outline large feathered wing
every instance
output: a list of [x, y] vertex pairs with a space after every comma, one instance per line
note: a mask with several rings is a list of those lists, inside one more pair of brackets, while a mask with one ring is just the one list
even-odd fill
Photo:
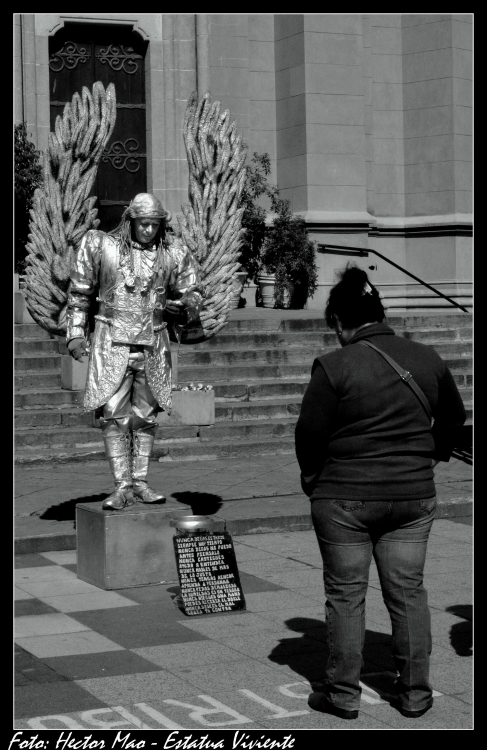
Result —
[[66, 335], [66, 307], [72, 257], [87, 230], [98, 227], [96, 197], [88, 197], [95, 180], [100, 158], [112, 134], [116, 118], [116, 101], [114, 84], [109, 84], [106, 91], [101, 82], [95, 82], [92, 93], [84, 86], [81, 95], [75, 93], [71, 102], [65, 105], [63, 116], [56, 117], [55, 132], [49, 134], [48, 147], [43, 156], [43, 184], [35, 191], [31, 216], [25, 279], [23, 288], [29, 313], [41, 327], [55, 335]]
[[188, 101], [183, 127], [183, 133], [189, 168], [189, 180], [188, 193], [190, 203], [182, 206], [183, 219], [178, 218], [181, 235], [184, 242], [195, 255], [200, 264], [205, 297], [197, 328], [190, 328], [182, 340], [190, 343], [210, 338], [223, 328], [233, 306], [233, 296], [236, 284], [236, 273], [240, 267], [238, 257], [244, 231], [241, 227], [243, 208], [238, 207], [246, 176], [245, 164], [246, 154], [241, 135], [237, 135], [235, 122], [229, 123], [230, 115], [227, 109], [220, 115], [220, 102], [211, 103], [208, 91], [199, 101], [194, 91]]

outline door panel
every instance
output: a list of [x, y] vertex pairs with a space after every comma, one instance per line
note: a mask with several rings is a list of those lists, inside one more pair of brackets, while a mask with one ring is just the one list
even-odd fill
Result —
[[98, 196], [98, 217], [102, 231], [111, 231], [119, 222], [123, 209], [137, 193], [147, 191], [145, 81], [145, 57], [147, 46], [135, 33], [121, 27], [74, 24], [66, 24], [64, 28], [50, 40], [49, 52], [50, 86], [50, 124], [53, 131], [56, 115], [62, 115], [65, 103], [70, 100], [76, 91], [81, 95], [82, 87], [87, 86], [91, 92], [94, 81], [101, 81], [106, 89], [109, 83], [115, 84], [117, 103], [117, 119], [114, 131], [99, 164], [97, 179], [91, 194]]

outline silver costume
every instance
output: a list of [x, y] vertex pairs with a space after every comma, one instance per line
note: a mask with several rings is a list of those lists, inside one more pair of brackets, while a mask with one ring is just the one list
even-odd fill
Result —
[[88, 312], [92, 295], [98, 289], [99, 308], [91, 344], [84, 404], [86, 411], [103, 407], [102, 430], [107, 454], [117, 489], [104, 503], [105, 508], [120, 509], [137, 499], [143, 502], [153, 502], [165, 499], [148, 487], [146, 479], [150, 456], [157, 428], [156, 415], [159, 410], [171, 410], [171, 359], [169, 338], [164, 313], [167, 298], [182, 302], [182, 314], [176, 321], [185, 325], [197, 318], [203, 299], [197, 262], [180, 239], [169, 235], [147, 245], [134, 241], [130, 234], [130, 220], [136, 217], [167, 218], [167, 214], [158, 200], [149, 194], [138, 194], [124, 214], [125, 235], [122, 230], [109, 234], [96, 230], [89, 231], [84, 237], [73, 262], [67, 312], [67, 343], [80, 339], [89, 340]]

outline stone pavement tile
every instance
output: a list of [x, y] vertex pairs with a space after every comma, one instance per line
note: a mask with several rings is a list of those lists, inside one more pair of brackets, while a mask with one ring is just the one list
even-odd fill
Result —
[[17, 601], [25, 600], [34, 598], [33, 596], [27, 593], [21, 589], [17, 587], [14, 587], [14, 600]]
[[63, 579], [68, 579], [75, 580], [77, 575], [63, 567], [53, 564], [52, 565], [24, 568], [17, 569], [15, 573], [15, 581], [17, 586], [22, 587], [23, 582], [24, 583], [35, 581], [53, 581]]
[[304, 593], [304, 588], [309, 587], [321, 586], [322, 593], [324, 593], [323, 584], [323, 571], [308, 567], [307, 569], [295, 571], [293, 569], [266, 576], [266, 580], [273, 583], [278, 584], [288, 589], [294, 589], [299, 588], [300, 592]]
[[473, 691], [474, 690], [470, 689], [459, 693], [453, 694], [449, 697], [455, 698], [453, 699], [459, 700], [467, 704], [472, 705], [473, 703]]
[[46, 729], [66, 731], [72, 729], [86, 730], [91, 729], [132, 729], [136, 728], [148, 729], [152, 728], [136, 716], [128, 713], [123, 707], [118, 707], [118, 712], [109, 707], [46, 715], [41, 715], [17, 719], [15, 729]]
[[467, 632], [472, 630], [472, 623], [464, 618], [449, 612], [435, 610], [431, 612], [431, 622], [433, 631], [439, 634], [450, 634], [453, 628]]
[[307, 706], [307, 697], [311, 691], [311, 687], [307, 682], [293, 681], [289, 684], [276, 682], [275, 684], [260, 684], [251, 688], [239, 688], [232, 690], [222, 690], [212, 692], [212, 696], [222, 704], [229, 707], [248, 720], [248, 730], [254, 729], [256, 725], [269, 729], [273, 729], [276, 721], [283, 719], [290, 721], [302, 716], [312, 720], [314, 714]]
[[428, 593], [428, 602], [430, 609], [441, 610], [446, 610], [448, 607], [456, 605], [460, 598], [463, 602], [472, 601], [473, 592], [470, 586], [460, 593], [458, 589], [454, 589], [451, 591], [436, 589], [432, 586], [427, 584], [426, 589]]
[[267, 611], [273, 611], [295, 607], [309, 608], [313, 603], [312, 599], [294, 591], [288, 590], [250, 594], [246, 596], [247, 609], [252, 612]]
[[131, 651], [123, 650], [100, 652], [93, 654], [88, 654], [52, 657], [44, 659], [45, 663], [59, 674], [71, 680], [77, 680], [124, 675], [154, 671], [158, 671], [161, 668], [154, 663]]
[[299, 586], [298, 590], [301, 594], [318, 602], [324, 603], [325, 600], [324, 587], [322, 582], [321, 584], [309, 586]]
[[270, 631], [281, 629], [281, 625], [276, 617], [266, 620], [253, 613], [247, 612], [238, 612], [228, 615], [215, 615], [209, 618], [204, 618], [192, 617], [180, 622], [188, 629], [200, 634], [201, 637], [205, 636], [214, 640], [224, 642], [235, 637], [239, 637], [246, 634], [250, 634], [265, 630]]
[[160, 645], [171, 642], [183, 643], [187, 641], [202, 640], [204, 636], [194, 632], [186, 622], [182, 623], [174, 619], [172, 609], [172, 604], [164, 605], [159, 602], [149, 602], [138, 606], [77, 612], [76, 619], [80, 622], [124, 647], [129, 649]]
[[472, 527], [455, 523], [447, 519], [435, 519], [432, 528], [430, 536], [435, 537], [441, 537], [461, 541], [472, 542]]
[[433, 575], [443, 573], [462, 571], [467, 571], [472, 569], [472, 563], [469, 556], [459, 556], [450, 558], [440, 557], [435, 557], [431, 555], [427, 556], [424, 570], [425, 576], [425, 580], [427, 581], [429, 575]]
[[[100, 589], [88, 583], [77, 578], [70, 578], [50, 580], [38, 580], [22, 582], [21, 586], [23, 590], [32, 595], [41, 598], [52, 596], [58, 596], [78, 594], [85, 594], [100, 593]], [[112, 592], [102, 592], [106, 594]]]
[[220, 663], [231, 661], [237, 661], [242, 659], [242, 654], [233, 648], [210, 640], [204, 640], [179, 644], [175, 644], [134, 649], [132, 651], [147, 660], [152, 662], [160, 667], [177, 674], [179, 669], [184, 667]]
[[434, 469], [435, 480], [440, 481], [455, 480], [463, 478], [470, 478], [472, 474], [472, 466], [467, 464], [459, 459], [452, 457], [449, 462], [440, 462]]
[[470, 542], [463, 542], [448, 540], [440, 537], [441, 541], [437, 542], [430, 540], [428, 544], [428, 554], [435, 557], [449, 557], [466, 556], [472, 557], [472, 546]]
[[269, 581], [271, 579], [263, 579], [249, 574], [240, 570], [239, 575], [243, 591], [245, 596], [248, 594], [261, 592], [282, 590], [285, 588], [277, 583]]
[[250, 561], [263, 560], [270, 560], [275, 559], [275, 555], [271, 552], [254, 547], [241, 542], [235, 544], [235, 537], [233, 537], [234, 547], [238, 564]]
[[181, 697], [194, 695], [196, 691], [194, 685], [168, 671], [160, 669], [156, 671], [136, 673], [131, 674], [129, 679], [124, 675], [78, 680], [75, 684], [83, 688], [101, 701], [111, 706], [124, 705], [140, 702], [146, 702], [181, 696]]
[[426, 581], [426, 585], [432, 590], [449, 590], [457, 592], [460, 594], [466, 589], [470, 591], [472, 584], [472, 570], [467, 569], [456, 572], [441, 573], [433, 575], [429, 575]]
[[91, 654], [101, 652], [121, 650], [122, 646], [99, 634], [89, 630], [80, 632], [64, 633], [60, 634], [17, 638], [18, 645], [41, 659], [51, 657], [65, 656], [85, 654]]
[[54, 564], [42, 556], [43, 555], [32, 553], [25, 554], [15, 555], [15, 569], [26, 568], [34, 568], [42, 566], [51, 566]]
[[57, 612], [56, 609], [40, 600], [35, 598], [29, 598], [28, 600], [15, 601], [15, 618], [25, 616], [43, 615]]
[[131, 587], [123, 589], [116, 589], [119, 595], [138, 603], [142, 604], [152, 602], [160, 602], [164, 607], [164, 618], [171, 617], [172, 611], [174, 610], [175, 619], [180, 619], [180, 610], [174, 603], [174, 599], [176, 588], [174, 585], [168, 586], [164, 584], [154, 584], [154, 585]]
[[473, 525], [473, 515], [468, 515], [470, 516], [460, 516], [452, 517], [451, 519], [454, 523], [459, 524], [464, 524], [464, 525], [472, 527]]
[[430, 658], [430, 664], [433, 665], [448, 663], [454, 664], [457, 660], [465, 658], [464, 656], [459, 656], [451, 646], [444, 643], [440, 645], [435, 637], [433, 643], [432, 652]]
[[[16, 643], [15, 648], [15, 673], [16, 677], [15, 684], [21, 684], [53, 682], [66, 680], [66, 678], [48, 665], [20, 647]], [[17, 680], [18, 675], [25, 679], [21, 680]]]
[[96, 591], [88, 593], [80, 593], [71, 595], [65, 594], [58, 596], [48, 596], [42, 597], [42, 600], [59, 611], [64, 613], [71, 612], [91, 611], [95, 609], [99, 610], [104, 609], [137, 606], [137, 603], [112, 591]]
[[[310, 545], [306, 546], [301, 539], [291, 539], [294, 534], [298, 535], [300, 532], [287, 532], [276, 534], [259, 534], [234, 536], [234, 542], [241, 542], [247, 545], [279, 554], [298, 548], [301, 546], [303, 550], [314, 548], [312, 544], [312, 532], [306, 532], [309, 536]], [[316, 541], [313, 545], [316, 546]]]
[[371, 705], [362, 703], [361, 707], [362, 711], [371, 717], [386, 724], [394, 729], [472, 729], [472, 720], [468, 705], [443, 694], [443, 696], [435, 697], [432, 709], [422, 716], [414, 719], [404, 717], [388, 704]]
[[256, 685], [277, 684], [281, 676], [279, 670], [253, 659], [243, 657], [237, 661], [228, 662], [225, 668], [218, 664], [178, 668], [178, 675], [193, 686], [193, 693], [203, 691], [212, 695], [217, 690], [229, 690], [235, 688], [250, 688]]
[[106, 704], [74, 682], [64, 681], [62, 682], [46, 683], [41, 686], [32, 684], [27, 686], [23, 686], [15, 690], [15, 711], [17, 719], [71, 712], [105, 707]]
[[390, 728], [385, 723], [361, 711], [357, 719], [352, 721], [346, 720], [319, 712], [314, 711], [308, 716], [300, 716], [287, 719], [277, 719], [272, 722], [272, 728], [278, 730], [288, 729], [291, 730], [345, 730], [366, 730], [381, 729], [385, 730]]
[[472, 658], [464, 657], [461, 659], [456, 659], [453, 663], [451, 662], [432, 665], [430, 669], [430, 679], [431, 683], [435, 689], [446, 695], [450, 695], [468, 690], [472, 688]]
[[63, 550], [59, 551], [55, 551], [40, 553], [40, 557], [44, 558], [56, 564], [61, 566], [65, 565], [76, 564], [77, 560], [77, 554], [76, 550]]
[[89, 629], [76, 620], [64, 614], [58, 613], [51, 613], [53, 614], [36, 615], [21, 617], [16, 621], [15, 633], [17, 638], [46, 635], [50, 636], [57, 634], [77, 632]]
[[295, 632], [306, 632], [312, 628], [318, 628], [324, 625], [325, 619], [324, 605], [314, 601], [309, 608], [296, 607], [273, 611], [264, 611], [257, 613], [259, 618], [263, 621], [273, 623], [278, 630], [281, 626]]
[[257, 636], [245, 638], [235, 638], [231, 643], [231, 647], [243, 654], [258, 659], [264, 663], [278, 666], [289, 665], [289, 661], [299, 661], [303, 655], [311, 653], [315, 654], [317, 658], [325, 649], [323, 642], [300, 634], [295, 634], [291, 631], [272, 633], [261, 633]]
[[239, 563], [239, 570], [258, 577], [264, 578], [269, 575], [273, 575], [277, 572], [285, 570], [294, 571], [298, 571], [309, 570], [309, 567], [303, 563], [283, 557], [279, 555], [275, 555], [271, 558], [266, 558], [263, 560], [250, 560]]
[[193, 694], [188, 696], [159, 700], [155, 699], [129, 705], [128, 707], [116, 706], [117, 712], [132, 720], [145, 722], [140, 728], [162, 729], [193, 729], [199, 731], [198, 738], [209, 730], [222, 728], [234, 732], [239, 729], [245, 730], [252, 729], [262, 729], [266, 727], [257, 723], [240, 714], [231, 707], [231, 703], [225, 704], [209, 695], [199, 694]]

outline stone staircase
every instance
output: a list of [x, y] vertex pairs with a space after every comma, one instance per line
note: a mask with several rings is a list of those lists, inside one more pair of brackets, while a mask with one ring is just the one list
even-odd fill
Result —
[[[214, 426], [159, 426], [153, 458], [164, 461], [208, 459], [294, 452], [294, 426], [299, 413], [302, 396], [309, 380], [311, 364], [314, 358], [337, 347], [335, 335], [327, 329], [321, 316], [303, 312], [257, 309], [251, 315], [245, 310], [235, 310], [222, 333], [213, 339], [195, 346], [181, 346], [179, 357], [179, 383], [202, 382], [214, 385], [216, 404], [216, 420]], [[103, 444], [94, 414], [82, 412], [82, 392], [61, 390], [59, 342], [34, 324], [19, 324], [15, 326], [16, 344], [15, 420], [16, 428], [16, 463], [28, 464], [55, 460], [59, 461], [98, 460], [104, 457]], [[434, 347], [447, 363], [460, 389], [471, 425], [472, 375], [472, 322], [470, 314], [429, 314], [390, 315], [388, 322], [397, 333]]]

